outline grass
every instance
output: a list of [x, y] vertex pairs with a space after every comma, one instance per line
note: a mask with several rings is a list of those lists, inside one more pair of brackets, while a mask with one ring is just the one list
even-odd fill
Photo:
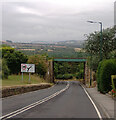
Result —
[[47, 83], [48, 82], [36, 75], [31, 75], [30, 78], [30, 83], [29, 80], [29, 75], [25, 74], [23, 76], [23, 82], [22, 79], [22, 75], [11, 75], [7, 78], [9, 79], [3, 79], [2, 81], [2, 85], [3, 87], [8, 86], [22, 85], [35, 84], [43, 83]]

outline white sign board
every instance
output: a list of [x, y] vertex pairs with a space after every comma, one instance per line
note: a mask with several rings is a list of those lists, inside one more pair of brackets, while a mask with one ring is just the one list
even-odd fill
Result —
[[34, 73], [35, 71], [35, 64], [21, 64], [21, 72], [29, 72]]

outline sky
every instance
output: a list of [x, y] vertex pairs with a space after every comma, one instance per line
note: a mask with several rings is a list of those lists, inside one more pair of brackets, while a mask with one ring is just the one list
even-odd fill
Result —
[[2, 40], [11, 40], [14, 42], [25, 42], [44, 41], [53, 42], [57, 41], [74, 40], [85, 40], [86, 38], [85, 36], [90, 33], [95, 31], [99, 31], [100, 27], [99, 23], [93, 24], [88, 23], [87, 21], [90, 20], [97, 22], [101, 21], [103, 24], [103, 28], [113, 27], [114, 23], [114, 1], [116, 0], [27, 0], [8, 0], [4, 0], [2, 3]]

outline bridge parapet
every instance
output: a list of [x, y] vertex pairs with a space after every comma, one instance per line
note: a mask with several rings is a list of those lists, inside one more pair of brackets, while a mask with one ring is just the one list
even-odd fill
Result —
[[85, 58], [55, 58], [52, 60], [56, 62], [57, 61], [58, 61], [61, 62], [59, 61], [64, 62], [86, 62], [88, 60]]

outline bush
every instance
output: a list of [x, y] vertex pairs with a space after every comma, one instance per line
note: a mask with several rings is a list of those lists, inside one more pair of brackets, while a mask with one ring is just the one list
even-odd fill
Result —
[[97, 78], [98, 90], [102, 93], [106, 93], [108, 92], [112, 89], [111, 84], [112, 86], [111, 81], [111, 75], [115, 75], [116, 73], [116, 60], [112, 59], [108, 60], [105, 60], [100, 63], [98, 67], [97, 74]]
[[116, 78], [112, 80], [114, 80], [115, 90], [116, 88]]
[[8, 79], [9, 71], [5, 58], [4, 60], [3, 58], [2, 63], [2, 79], [5, 79], [3, 78]]
[[40, 74], [40, 77], [44, 77], [47, 71], [47, 67], [44, 63], [40, 62], [42, 63], [38, 63], [36, 66], [36, 72], [39, 76]]
[[83, 71], [80, 71], [80, 72], [76, 74], [76, 79], [83, 79], [84, 78], [84, 74]]
[[76, 79], [80, 79], [78, 75], [76, 75]]
[[60, 74], [56, 76], [56, 79], [64, 79], [63, 75]]
[[98, 66], [96, 75], [97, 77], [97, 88], [99, 92], [100, 90], [100, 76], [102, 63], [100, 62]]
[[66, 80], [71, 79], [73, 78], [72, 74], [63, 74], [65, 75], [60, 74], [56, 76], [56, 79], [62, 79]]
[[72, 74], [64, 74], [64, 79], [68, 80], [66, 79], [72, 79], [73, 78]]

